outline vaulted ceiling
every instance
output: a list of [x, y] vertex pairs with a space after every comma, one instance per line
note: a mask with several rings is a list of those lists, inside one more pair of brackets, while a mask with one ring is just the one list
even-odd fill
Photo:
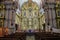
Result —
[[[40, 0], [33, 0], [31, 1], [36, 2], [40, 7], [42, 5], [42, 1]], [[23, 3], [29, 1], [27, 0], [19, 0], [20, 7], [21, 6], [22, 6]]]

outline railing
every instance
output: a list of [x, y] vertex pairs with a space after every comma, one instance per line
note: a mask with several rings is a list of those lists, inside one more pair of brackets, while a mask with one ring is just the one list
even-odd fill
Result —
[[31, 35], [28, 34], [30, 33], [17, 33], [9, 35], [8, 35], [4, 37], [0, 37], [0, 40], [26, 40], [26, 36], [35, 36], [35, 40], [59, 40], [60, 38], [59, 34], [60, 36], [60, 34], [56, 33], [50, 33], [46, 32], [48, 33], [45, 32], [41, 33], [43, 32], [39, 33], [33, 33], [35, 34], [31, 33], [29, 34], [33, 34]]

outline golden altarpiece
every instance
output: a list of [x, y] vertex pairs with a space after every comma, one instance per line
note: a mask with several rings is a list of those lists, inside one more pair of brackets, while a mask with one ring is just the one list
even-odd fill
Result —
[[[20, 18], [19, 19], [18, 18], [16, 19], [19, 22], [18, 24], [20, 25], [20, 28], [19, 28], [20, 30], [25, 30], [28, 31], [28, 30], [32, 30], [35, 31], [36, 30], [42, 29], [43, 27], [42, 27], [42, 24], [44, 24], [45, 19], [44, 19], [44, 14], [42, 14], [40, 13], [40, 8], [37, 3], [30, 0], [28, 2], [24, 2], [21, 7], [20, 11], [21, 10], [21, 13], [19, 14]], [[18, 19], [18, 20], [17, 19]]]
[[57, 28], [60, 29], [60, 2], [58, 1], [56, 1], [56, 16]]
[[5, 5], [4, 4], [0, 4], [0, 36], [4, 35], [3, 34], [3, 30], [4, 24], [4, 18], [5, 14], [4, 11], [5, 13], [4, 7], [5, 9]]

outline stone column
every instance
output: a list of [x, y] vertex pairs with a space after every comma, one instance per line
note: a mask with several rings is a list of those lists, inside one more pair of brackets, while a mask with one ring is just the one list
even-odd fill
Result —
[[8, 27], [9, 31], [9, 34], [14, 33], [15, 33], [15, 12], [16, 8], [13, 7], [17, 7], [13, 5], [15, 5], [15, 3], [11, 1], [5, 1], [4, 3], [6, 7], [5, 20], [5, 27]]

